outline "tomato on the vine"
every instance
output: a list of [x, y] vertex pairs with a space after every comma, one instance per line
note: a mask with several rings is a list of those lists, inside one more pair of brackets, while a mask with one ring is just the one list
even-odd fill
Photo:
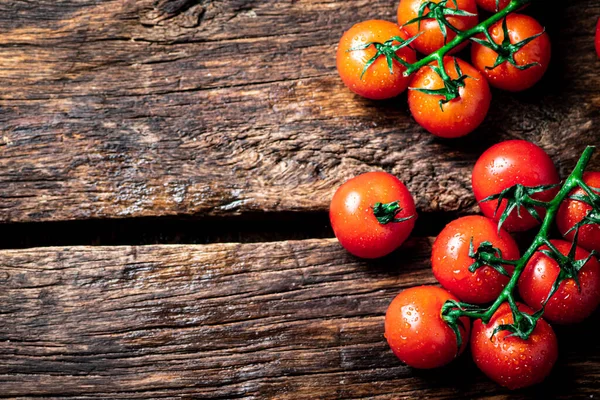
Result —
[[[496, 255], [506, 260], [517, 260], [520, 256], [517, 244], [509, 234], [501, 228], [499, 232], [497, 223], [488, 218], [481, 216], [466, 216], [453, 221], [446, 226], [438, 236], [433, 245], [431, 261], [434, 275], [444, 288], [456, 296], [462, 301], [473, 304], [478, 304], [490, 302], [496, 299], [509, 280], [509, 277], [502, 274], [491, 266], [483, 264], [474, 272], [469, 271], [469, 267], [473, 265], [476, 260], [469, 256], [471, 251], [476, 251], [482, 243], [487, 242], [501, 252]], [[505, 271], [511, 275], [514, 267], [510, 265], [502, 265]]]
[[510, 0], [476, 0], [477, 5], [483, 9], [490, 12], [497, 12], [505, 8], [510, 2]]
[[[473, 65], [484, 75], [492, 86], [509, 91], [520, 91], [530, 88], [542, 78], [548, 68], [551, 56], [551, 45], [548, 35], [540, 24], [532, 17], [521, 14], [510, 14], [503, 20], [496, 23], [490, 27], [488, 31], [496, 44], [501, 45], [505, 39], [504, 26], [505, 22], [512, 47], [513, 45], [521, 48], [500, 57], [496, 51], [478, 43], [473, 43], [471, 53]], [[478, 39], [490, 43], [483, 35], [477, 35]], [[522, 41], [536, 37], [527, 43]], [[511, 63], [513, 59], [517, 66]], [[525, 44], [521, 47], [519, 43]]]
[[[441, 308], [447, 300], [458, 300], [444, 289], [433, 286], [420, 286], [403, 290], [389, 305], [385, 318], [385, 336], [389, 345], [396, 356], [405, 363], [415, 368], [426, 369], [440, 367], [449, 363], [457, 356], [457, 339], [454, 332], [441, 317]], [[459, 328], [462, 339], [462, 344], [458, 354], [463, 352], [468, 341], [470, 329], [470, 322], [468, 318], [464, 317], [459, 320], [463, 323]]]
[[330, 209], [330, 221], [335, 234], [342, 246], [355, 255], [362, 258], [377, 258], [387, 255], [400, 246], [409, 236], [415, 224], [416, 214], [414, 201], [410, 193], [403, 183], [393, 175], [383, 172], [370, 172], [358, 176], [349, 180], [339, 187], [332, 199]]
[[[415, 49], [424, 54], [428, 55], [442, 47], [456, 36], [456, 33], [450, 28], [445, 25], [446, 39], [437, 20], [433, 18], [425, 18], [420, 21], [413, 21], [421, 15], [418, 14], [423, 3], [430, 2], [438, 4], [442, 7], [448, 8], [449, 13], [445, 13], [447, 22], [457, 29], [463, 31], [474, 27], [478, 22], [477, 9], [475, 0], [401, 0], [398, 7], [397, 13], [398, 23], [410, 38], [420, 34], [412, 44]], [[451, 50], [449, 54], [457, 52], [467, 46], [468, 40]], [[430, 7], [426, 7], [423, 11], [423, 16], [427, 16], [431, 11]], [[469, 13], [464, 15], [449, 15], [457, 12], [451, 10], [458, 10], [458, 13]]]
[[[544, 318], [551, 322], [562, 324], [568, 324], [580, 322], [592, 314], [600, 303], [600, 264], [595, 257], [588, 258], [591, 254], [578, 246], [575, 253], [575, 260], [588, 260], [576, 274], [578, 283], [574, 279], [570, 278], [563, 280], [544, 308]], [[556, 260], [538, 250], [530, 259], [518, 281], [519, 292], [523, 300], [530, 306], [536, 309], [540, 309], [549, 295], [561, 270]], [[551, 240], [550, 242], [563, 255], [568, 256], [572, 244], [562, 240]], [[539, 250], [550, 250], [546, 245]]]
[[[556, 218], [557, 223], [560, 233], [567, 239], [571, 241], [574, 239], [576, 225], [580, 225], [577, 244], [585, 249], [590, 251], [594, 250], [600, 252], [600, 224], [595, 223], [585, 224], [580, 224], [587, 216], [592, 210], [592, 206], [583, 201], [567, 198], [561, 205]], [[594, 193], [600, 194], [600, 172], [588, 172], [583, 175], [584, 182], [591, 188]], [[579, 188], [570, 193], [570, 196], [583, 196], [586, 194], [583, 189]]]
[[[484, 215], [498, 221], [505, 210], [508, 202], [504, 197], [499, 208], [497, 199], [486, 201], [482, 201], [490, 196], [497, 195], [509, 188], [519, 184], [527, 188], [559, 184], [560, 180], [556, 169], [551, 159], [541, 148], [534, 144], [523, 140], [509, 140], [495, 145], [484, 152], [475, 164], [472, 176], [472, 185], [475, 197]], [[534, 218], [524, 206], [520, 206], [513, 209], [502, 225], [508, 232], [524, 231], [539, 225], [539, 221]], [[550, 188], [532, 194], [531, 199], [547, 202], [553, 199], [557, 192], [558, 188]], [[545, 214], [545, 208], [536, 206], [532, 207], [542, 219]]]
[[408, 96], [408, 102], [411, 113], [417, 122], [432, 134], [445, 138], [454, 138], [467, 135], [479, 126], [486, 117], [491, 101], [491, 94], [487, 81], [475, 68], [462, 60], [451, 57], [444, 57], [444, 69], [452, 80], [462, 82], [458, 88], [458, 96], [448, 101], [444, 95], [426, 93], [425, 91], [444, 89], [445, 85], [440, 75], [429, 66], [422, 67], [415, 75], [410, 85]]
[[[539, 319], [530, 337], [526, 340], [511, 335], [509, 331], [500, 331], [494, 334], [494, 330], [501, 325], [514, 323], [512, 312], [508, 303], [504, 303], [498, 309], [486, 325], [479, 319], [473, 323], [471, 343], [471, 349], [474, 361], [479, 368], [492, 380], [510, 389], [518, 389], [541, 382], [550, 372], [558, 357], [558, 350], [557, 341], [554, 331], [546, 321]], [[533, 310], [523, 304], [518, 304], [518, 310], [533, 315]]]
[[[385, 43], [391, 39], [396, 38], [406, 39], [406, 35], [395, 23], [381, 20], [369, 20], [355, 25], [344, 34], [339, 43], [337, 53], [337, 69], [345, 85], [355, 93], [370, 99], [386, 99], [394, 97], [406, 90], [410, 81], [410, 77], [403, 77], [405, 67], [392, 57], [388, 60], [385, 54], [381, 54], [368, 66], [369, 61], [379, 54], [376, 46], [390, 46], [398, 45], [401, 43], [393, 40], [386, 45]], [[410, 64], [416, 62], [416, 52], [411, 48], [407, 46], [395, 51], [396, 56]], [[388, 61], [392, 61], [391, 71]], [[365, 48], [368, 43], [372, 44]]]

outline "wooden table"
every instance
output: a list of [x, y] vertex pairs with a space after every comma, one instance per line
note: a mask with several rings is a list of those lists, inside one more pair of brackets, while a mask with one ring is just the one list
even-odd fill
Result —
[[[395, 19], [396, 1], [99, 0], [3, 0], [0, 4], [0, 224], [4, 250], [0, 251], [0, 398], [260, 398], [301, 399], [442, 397], [447, 398], [592, 398], [600, 396], [600, 349], [597, 326], [599, 313], [577, 327], [557, 327], [562, 355], [546, 384], [512, 394], [489, 381], [474, 366], [468, 354], [444, 370], [417, 371], [402, 365], [390, 352], [383, 337], [383, 315], [391, 299], [404, 287], [435, 283], [428, 261], [433, 238], [448, 220], [477, 211], [470, 189], [470, 172], [476, 158], [491, 144], [510, 138], [528, 139], [546, 148], [565, 177], [586, 144], [600, 144], [600, 65], [594, 51], [593, 34], [600, 7], [598, 0], [576, 0], [530, 7], [527, 11], [545, 24], [553, 42], [553, 61], [545, 79], [533, 90], [519, 94], [495, 92], [491, 112], [482, 126], [465, 140], [436, 140], [411, 120], [404, 97], [379, 103], [358, 98], [343, 87], [335, 70], [334, 52], [341, 33], [358, 21], [373, 18]], [[382, 260], [370, 262], [355, 259], [340, 248], [327, 225], [328, 202], [335, 188], [349, 177], [378, 168], [397, 174], [415, 195], [421, 216], [413, 238], [401, 250]]]

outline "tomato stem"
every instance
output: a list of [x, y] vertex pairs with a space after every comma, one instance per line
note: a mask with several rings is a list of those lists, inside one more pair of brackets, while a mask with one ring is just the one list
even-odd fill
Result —
[[492, 25], [506, 17], [509, 14], [532, 2], [534, 0], [512, 0], [508, 6], [472, 28], [464, 31], [456, 31], [456, 36], [444, 46], [415, 63], [406, 65], [406, 69], [403, 74], [408, 76], [434, 61], [437, 61], [442, 71], [444, 70], [443, 61], [444, 56], [448, 54], [453, 49], [465, 41], [478, 34], [486, 34], [488, 30]]
[[[494, 260], [500, 263], [515, 265], [514, 271], [508, 283], [493, 304], [487, 308], [482, 308], [473, 305], [451, 301], [447, 302], [442, 309], [442, 318], [453, 328], [460, 317], [467, 317], [475, 319], [480, 319], [487, 324], [493, 315], [503, 303], [508, 302], [513, 313], [514, 325], [503, 325], [500, 330], [508, 330], [513, 335], [526, 340], [533, 331], [537, 321], [543, 314], [545, 304], [534, 315], [529, 315], [518, 310], [514, 293], [518, 280], [530, 259], [543, 246], [547, 246], [551, 249], [547, 253], [559, 253], [554, 256], [561, 267], [561, 273], [554, 286], [554, 292], [561, 280], [571, 278], [576, 280], [577, 272], [589, 259], [574, 261], [574, 251], [577, 240], [574, 238], [573, 247], [568, 256], [561, 255], [551, 244], [548, 239], [552, 225], [555, 219], [561, 204], [575, 188], [580, 188], [584, 190], [587, 186], [583, 180], [583, 173], [593, 154], [595, 147], [589, 145], [583, 153], [573, 171], [565, 181], [557, 195], [550, 201], [544, 204], [546, 213], [539, 231], [530, 246], [519, 260], [504, 260], [500, 259]], [[551, 292], [545, 302], [547, 302], [553, 293]], [[463, 342], [457, 338], [458, 343]]]
[[379, 202], [374, 204], [372, 207], [373, 213], [376, 218], [380, 224], [384, 225], [392, 222], [397, 223], [406, 221], [414, 217], [414, 215], [409, 216], [404, 218], [396, 218], [396, 215], [400, 213], [403, 210], [400, 205], [399, 201], [395, 201], [383, 204]]

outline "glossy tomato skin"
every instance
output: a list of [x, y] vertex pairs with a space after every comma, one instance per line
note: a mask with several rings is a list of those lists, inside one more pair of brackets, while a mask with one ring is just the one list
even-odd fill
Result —
[[[394, 354], [403, 362], [414, 368], [427, 369], [440, 367], [449, 363], [456, 357], [457, 342], [455, 332], [441, 319], [441, 309], [446, 300], [458, 300], [444, 289], [433, 286], [420, 286], [404, 290], [394, 299], [388, 308], [385, 319], [385, 336]], [[463, 341], [461, 346], [460, 353], [464, 351], [469, 338], [470, 322], [466, 317], [461, 319], [465, 328], [459, 327]]]
[[[564, 237], [570, 241], [574, 239], [575, 230], [567, 232], [583, 219], [592, 208], [591, 206], [583, 202], [571, 199], [567, 199], [562, 203], [557, 215], [557, 223], [559, 230]], [[595, 250], [600, 253], [600, 225], [595, 224], [584, 225], [579, 228], [578, 245], [590, 251]], [[585, 183], [592, 188], [600, 189], [600, 172], [589, 172], [584, 174], [583, 178]], [[586, 193], [580, 188], [573, 191], [570, 195], [583, 195]], [[599, 189], [596, 193], [600, 194]]]
[[[439, 101], [444, 98], [442, 96], [426, 94], [414, 89], [439, 89], [444, 87], [442, 79], [428, 66], [421, 68], [415, 75], [410, 85], [411, 89], [408, 95], [408, 102], [411, 113], [417, 122], [432, 134], [444, 138], [455, 138], [467, 135], [479, 126], [486, 117], [491, 101], [491, 93], [487, 81], [476, 69], [469, 64], [458, 59], [458, 63], [462, 73], [469, 76], [465, 81], [465, 87], [459, 89], [460, 96], [443, 105], [443, 111], [440, 107]], [[445, 69], [452, 79], [456, 79], [458, 74], [454, 64], [454, 58], [447, 56], [444, 60]]]
[[[419, 16], [419, 9], [421, 5], [427, 1], [431, 1], [438, 4], [440, 0], [401, 0], [397, 11], [398, 23], [409, 37], [413, 37], [422, 31], [421, 35], [411, 44], [421, 53], [427, 55], [437, 50], [445, 45], [443, 34], [440, 30], [438, 22], [434, 19], [421, 20], [420, 28], [418, 22], [413, 23], [406, 25], [406, 23]], [[447, 16], [447, 20], [454, 26], [460, 30], [466, 30], [478, 24], [478, 18], [476, 15], [467, 17], [463, 16]], [[477, 14], [477, 9], [475, 0], [456, 0], [459, 9], [473, 14]], [[456, 35], [451, 29], [447, 29], [447, 38], [446, 43], [452, 40]], [[464, 48], [468, 44], [467, 40], [460, 45], [453, 49], [450, 54], [457, 52]], [[452, 8], [456, 8], [453, 0], [447, 2], [447, 7]], [[427, 13], [428, 9], [424, 12]]]
[[[525, 90], [536, 84], [544, 75], [549, 65], [551, 56], [551, 45], [548, 33], [544, 33], [532, 41], [515, 53], [514, 57], [518, 65], [522, 66], [534, 63], [540, 64], [524, 70], [519, 69], [507, 62], [500, 65], [493, 69], [489, 69], [494, 65], [498, 55], [495, 51], [474, 42], [471, 51], [472, 61], [474, 65], [487, 79], [491, 86], [504, 90], [515, 92]], [[533, 18], [522, 14], [511, 14], [506, 18], [511, 43], [516, 43], [540, 33], [543, 31], [543, 27]], [[489, 30], [494, 42], [501, 44], [504, 38], [502, 26], [502, 20], [493, 25]], [[483, 34], [478, 38], [483, 39]]]
[[496, 12], [501, 10], [505, 8], [510, 2], [510, 0], [500, 0], [499, 3], [499, 8], [497, 5], [496, 0], [476, 0], [477, 5], [483, 9], [489, 12]]
[[[405, 69], [401, 64], [394, 60], [393, 65], [394, 74], [391, 74], [385, 57], [381, 56], [370, 66], [361, 78], [366, 63], [378, 52], [373, 45], [363, 50], [350, 50], [370, 42], [382, 43], [396, 36], [406, 39], [406, 35], [395, 23], [379, 20], [369, 20], [355, 25], [343, 35], [339, 43], [337, 53], [337, 69], [345, 85], [352, 91], [364, 97], [377, 100], [395, 97], [406, 90], [411, 78], [402, 76]], [[409, 63], [413, 63], [417, 60], [415, 51], [409, 47], [404, 47], [395, 52], [399, 57]]]
[[[511, 332], [501, 331], [492, 336], [494, 329], [499, 325], [513, 323], [513, 315], [507, 302], [499, 307], [490, 320], [488, 324], [484, 324], [481, 320], [477, 320], [473, 323], [471, 343], [471, 350], [475, 364], [491, 379], [501, 385], [513, 390], [533, 385], [542, 381], [550, 372], [558, 357], [558, 347], [555, 333], [548, 323], [542, 319], [538, 320], [537, 325], [527, 341], [514, 336], [509, 336]], [[519, 310], [533, 315], [533, 310], [522, 304], [518, 304]]]
[[[551, 159], [541, 148], [534, 144], [523, 140], [509, 140], [495, 145], [485, 151], [475, 164], [472, 176], [472, 185], [474, 194], [484, 215], [498, 221], [506, 207], [507, 200], [503, 200], [496, 214], [497, 200], [481, 202], [484, 198], [497, 194], [510, 187], [519, 184], [529, 187], [554, 184], [558, 184], [560, 180], [556, 169]], [[539, 225], [539, 222], [524, 209], [520, 209], [520, 217], [515, 209], [508, 217], [502, 226], [509, 232], [525, 231]], [[555, 188], [534, 194], [533, 198], [542, 201], [551, 201], [559, 189]], [[545, 209], [537, 209], [541, 218], [545, 215]]]
[[[509, 277], [502, 275], [491, 267], [485, 266], [478, 269], [473, 274], [468, 268], [475, 262], [469, 255], [470, 244], [472, 239], [475, 251], [482, 242], [491, 242], [493, 246], [501, 250], [503, 258], [509, 260], [517, 260], [520, 256], [517, 244], [507, 232], [501, 229], [499, 234], [497, 223], [486, 217], [480, 216], [466, 216], [453, 221], [444, 228], [434, 242], [431, 260], [433, 273], [442, 286], [462, 301], [472, 304], [480, 304], [494, 301], [509, 281]], [[503, 265], [509, 274], [515, 269], [509, 265]]]
[[[330, 208], [330, 221], [335, 234], [342, 246], [355, 255], [362, 258], [377, 258], [387, 255], [400, 246], [408, 237], [414, 227], [416, 216], [414, 200], [405, 185], [393, 175], [383, 172], [370, 172], [358, 176], [349, 180], [339, 187], [333, 197]], [[398, 200], [402, 209], [395, 217], [399, 219], [412, 216], [414, 217], [402, 222], [392, 222], [381, 225], [374, 215], [372, 207], [377, 203], [390, 203]]]
[[[561, 324], [579, 323], [592, 314], [600, 303], [600, 265], [595, 257], [592, 257], [579, 272], [578, 277], [581, 289], [579, 290], [576, 283], [573, 279], [567, 279], [560, 284], [556, 292], [547, 303], [544, 312], [544, 318], [551, 322]], [[560, 272], [560, 268], [555, 260], [537, 251], [529, 261], [518, 281], [519, 292], [523, 300], [531, 307], [537, 310], [541, 308]], [[562, 240], [551, 240], [550, 242], [564, 255], [568, 254], [572, 244]], [[581, 248], [577, 248], [575, 258], [579, 260], [589, 257], [589, 252]], [[548, 249], [545, 245], [542, 249]]]

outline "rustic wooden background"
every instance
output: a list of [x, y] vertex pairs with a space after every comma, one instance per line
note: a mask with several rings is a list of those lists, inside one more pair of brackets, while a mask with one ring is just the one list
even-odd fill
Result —
[[[432, 137], [411, 120], [404, 97], [379, 103], [357, 98], [343, 87], [335, 71], [335, 47], [341, 33], [355, 23], [369, 18], [395, 19], [396, 1], [370, 0], [261, 0], [1, 0], [0, 9], [0, 221], [0, 398], [249, 398], [307, 399], [368, 398], [592, 398], [600, 396], [600, 348], [596, 316], [576, 327], [557, 327], [562, 356], [547, 383], [511, 394], [489, 381], [474, 367], [467, 354], [447, 369], [417, 372], [398, 363], [382, 337], [385, 308], [402, 287], [434, 282], [428, 261], [432, 239], [451, 218], [477, 211], [469, 186], [472, 164], [485, 148], [503, 139], [524, 138], [545, 147], [565, 176], [587, 144], [600, 143], [600, 64], [594, 52], [593, 32], [600, 9], [599, 0], [549, 1], [526, 10], [546, 25], [553, 43], [553, 61], [547, 76], [534, 90], [519, 94], [496, 93], [487, 121], [468, 138], [446, 142]], [[350, 176], [380, 168], [398, 175], [415, 195], [421, 216], [413, 238], [398, 252], [382, 260], [367, 263], [350, 256], [332, 239], [327, 217], [328, 202], [335, 188]]]

